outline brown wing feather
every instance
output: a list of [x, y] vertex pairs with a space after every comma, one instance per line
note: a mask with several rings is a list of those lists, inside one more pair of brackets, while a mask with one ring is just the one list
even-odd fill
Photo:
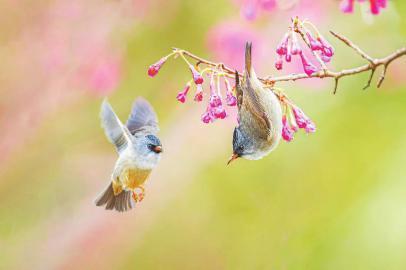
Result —
[[256, 119], [259, 124], [263, 129], [261, 130], [262, 132], [262, 137], [266, 138], [269, 136], [272, 126], [267, 115], [263, 106], [251, 83], [251, 80], [248, 78], [245, 83], [247, 86], [243, 88], [245, 93], [244, 103], [247, 108], [252, 114]]

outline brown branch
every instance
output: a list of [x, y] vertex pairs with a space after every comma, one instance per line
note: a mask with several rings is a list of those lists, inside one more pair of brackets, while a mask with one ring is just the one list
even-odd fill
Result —
[[[382, 58], [372, 58], [352, 42], [348, 39], [336, 33], [331, 31], [331, 34], [340, 40], [355, 51], [356, 53], [369, 62], [369, 63], [361, 66], [349, 69], [345, 69], [340, 71], [332, 71], [326, 68], [314, 73], [310, 76], [304, 73], [296, 74], [291, 74], [283, 76], [274, 77], [270, 76], [265, 78], [259, 78], [266, 86], [273, 86], [276, 82], [289, 81], [293, 81], [311, 78], [323, 78], [327, 77], [335, 79], [334, 93], [336, 93], [339, 79], [344, 77], [366, 72], [371, 70], [371, 74], [367, 83], [364, 89], [370, 86], [375, 70], [382, 65], [384, 68], [377, 83], [377, 87], [381, 86], [385, 77], [389, 64], [393, 61], [406, 55], [406, 47], [401, 48], [387, 56]], [[221, 63], [216, 63], [202, 58], [182, 49], [174, 48], [172, 49], [199, 62], [199, 64], [204, 64], [213, 67], [221, 67], [223, 72], [229, 77], [234, 78], [235, 71]]]

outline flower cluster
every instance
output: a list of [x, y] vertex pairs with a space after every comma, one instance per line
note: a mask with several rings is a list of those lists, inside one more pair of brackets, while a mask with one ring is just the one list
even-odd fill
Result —
[[[300, 57], [304, 72], [309, 76], [318, 71], [318, 68], [310, 62], [304, 54], [301, 46], [298, 37], [302, 38], [305, 42], [307, 46], [314, 54], [318, 54], [321, 60], [325, 63], [330, 62], [335, 50], [310, 22], [299, 22], [297, 18], [294, 18], [292, 26], [284, 36], [277, 47], [276, 52], [278, 57], [275, 63], [276, 69], [281, 70], [283, 67], [283, 61], [291, 62], [292, 56], [296, 56]], [[305, 28], [304, 24], [309, 24], [314, 29], [314, 33]]]
[[283, 127], [282, 130], [282, 137], [285, 141], [289, 142], [293, 140], [295, 133], [300, 129], [304, 129], [306, 133], [313, 133], [316, 131], [316, 127], [313, 121], [297, 106], [290, 102], [283, 102], [284, 108], [284, 112], [282, 120]]
[[[218, 119], [226, 119], [227, 114], [223, 106], [223, 102], [219, 85], [220, 77], [216, 76], [215, 72], [212, 72], [210, 82], [210, 96], [209, 101], [207, 105], [205, 113], [201, 116], [201, 120], [205, 123], [210, 123]], [[227, 105], [232, 106], [236, 106], [236, 98], [231, 91], [229, 87], [229, 83], [225, 78], [226, 92], [226, 98], [225, 100]], [[215, 82], [215, 76], [217, 79], [217, 85]]]
[[[203, 101], [204, 95], [203, 85], [204, 81], [203, 76], [205, 72], [210, 78], [209, 90], [210, 88], [210, 94], [205, 112], [202, 114], [201, 119], [203, 123], [211, 123], [218, 119], [224, 119], [227, 117], [227, 113], [223, 104], [233, 107], [237, 105], [237, 99], [231, 86], [230, 83], [226, 77], [226, 73], [218, 67], [209, 67], [199, 71], [197, 66], [192, 65], [185, 57], [182, 51], [176, 51], [162, 58], [157, 62], [149, 67], [148, 72], [148, 76], [154, 77], [159, 71], [168, 58], [174, 55], [179, 56], [185, 61], [192, 75], [192, 79], [186, 83], [185, 87], [177, 94], [176, 98], [179, 102], [184, 103], [186, 102], [188, 94], [192, 86], [192, 80], [196, 88], [193, 100], [197, 102]], [[224, 82], [224, 90], [219, 86], [222, 79]], [[225, 92], [225, 99], [222, 95], [222, 91]]]
[[[370, 10], [373, 15], [377, 15], [380, 13], [380, 9], [386, 8], [388, 0], [369, 0], [370, 4]], [[345, 13], [352, 13], [354, 9], [354, 4], [355, 0], [342, 0], [340, 3], [340, 9]], [[356, 0], [359, 2], [365, 2], [365, 0]]]

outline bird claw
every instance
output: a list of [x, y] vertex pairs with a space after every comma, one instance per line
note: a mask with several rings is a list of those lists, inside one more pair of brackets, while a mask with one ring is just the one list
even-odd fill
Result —
[[139, 186], [138, 189], [139, 187], [140, 192], [137, 193], [135, 190], [133, 191], [132, 196], [133, 200], [138, 203], [139, 202], [141, 202], [145, 197], [145, 191], [144, 187]]

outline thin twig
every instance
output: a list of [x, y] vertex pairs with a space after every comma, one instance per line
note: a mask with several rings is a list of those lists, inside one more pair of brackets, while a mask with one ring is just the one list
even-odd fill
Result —
[[[369, 71], [371, 71], [371, 75], [366, 86], [369, 86], [375, 71], [379, 66], [384, 66], [384, 69], [377, 83], [377, 87], [380, 87], [385, 77], [388, 66], [393, 61], [406, 55], [406, 47], [401, 48], [387, 56], [382, 58], [373, 58], [368, 55], [348, 39], [336, 33], [330, 32], [336, 37], [342, 41], [348, 46], [354, 49], [358, 54], [370, 63], [361, 66], [349, 69], [345, 69], [337, 72], [326, 69], [316, 72], [309, 76], [304, 73], [273, 77], [269, 76], [265, 78], [259, 78], [265, 85], [272, 86], [277, 82], [288, 81], [293, 81], [311, 78], [323, 78], [327, 77], [336, 79], [335, 80], [334, 94], [337, 90], [338, 80], [344, 77], [353, 75]], [[235, 76], [235, 71], [221, 63], [216, 63], [202, 58], [193, 54], [188, 51], [176, 48], [173, 48], [174, 51], [182, 54], [197, 61], [201, 64], [204, 64], [213, 67], [222, 66], [223, 72], [227, 74], [227, 77], [234, 78]]]
[[345, 43], [346, 45], [355, 50], [358, 54], [369, 62], [373, 64], [374, 63], [374, 59], [372, 58], [362, 50], [356, 45], [353, 43], [347, 38], [343, 36], [332, 31], [329, 32], [338, 39]]
[[375, 68], [371, 70], [370, 76], [367, 83], [363, 88], [363, 90], [365, 90], [370, 87], [371, 83], [372, 80], [375, 72], [376, 68]]

